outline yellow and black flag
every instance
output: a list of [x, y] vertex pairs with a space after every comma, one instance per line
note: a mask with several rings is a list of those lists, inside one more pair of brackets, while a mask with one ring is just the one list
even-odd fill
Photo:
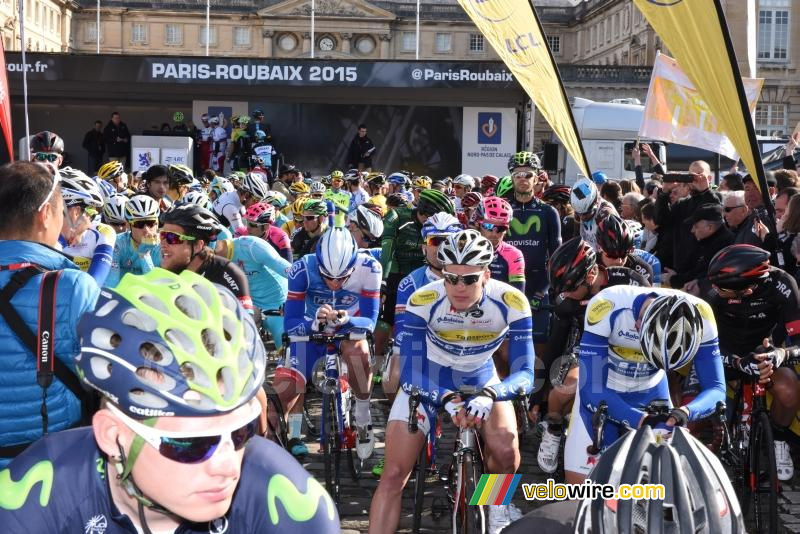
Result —
[[772, 215], [772, 208], [754, 127], [746, 94], [728, 30], [720, 0], [634, 0], [636, 5], [665, 44], [684, 72], [698, 91], [723, 131], [733, 144], [751, 175], [758, 177], [756, 182], [764, 197], [765, 205]]
[[567, 97], [560, 78], [557, 67], [547, 43], [539, 20], [531, 3], [527, 0], [458, 0], [463, 8], [500, 56], [533, 101], [537, 109], [545, 118], [572, 157], [587, 177], [591, 175], [589, 165], [581, 143]]

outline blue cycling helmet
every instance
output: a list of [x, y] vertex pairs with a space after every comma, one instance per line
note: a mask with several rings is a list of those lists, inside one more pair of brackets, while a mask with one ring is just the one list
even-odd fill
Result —
[[321, 274], [328, 278], [342, 278], [350, 275], [355, 269], [358, 251], [358, 245], [350, 232], [346, 228], [336, 227], [328, 229], [320, 238], [316, 247], [316, 257]]
[[388, 176], [387, 181], [394, 185], [405, 185], [408, 178], [405, 174], [399, 172], [395, 172]]
[[445, 212], [439, 212], [428, 218], [422, 228], [421, 233], [422, 237], [426, 238], [430, 236], [445, 236], [454, 234], [462, 230], [463, 227], [457, 218]]
[[592, 175], [592, 179], [597, 186], [602, 185], [608, 181], [608, 179], [605, 173], [601, 171], [595, 171]]

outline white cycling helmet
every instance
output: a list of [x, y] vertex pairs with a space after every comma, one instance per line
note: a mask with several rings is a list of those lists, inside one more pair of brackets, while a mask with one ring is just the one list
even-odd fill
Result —
[[462, 230], [463, 226], [456, 217], [445, 212], [439, 212], [428, 218], [422, 228], [421, 233], [422, 237], [426, 238], [430, 236], [445, 236], [454, 234]]
[[320, 181], [315, 181], [310, 184], [310, 194], [317, 194], [322, 193], [324, 194], [327, 190], [326, 186]]
[[99, 209], [103, 207], [105, 197], [101, 191], [97, 183], [80, 170], [69, 167], [58, 169], [58, 175], [60, 179], [61, 192], [66, 206], [73, 206], [77, 204], [82, 204]]
[[645, 311], [641, 321], [640, 342], [644, 358], [655, 367], [668, 372], [679, 369], [691, 362], [696, 354], [703, 336], [703, 320], [698, 309], [686, 297], [678, 295], [664, 295], [655, 298]]
[[572, 189], [570, 194], [571, 204], [575, 212], [579, 215], [590, 213], [595, 209], [598, 202], [599, 194], [598, 190], [593, 181], [587, 178], [582, 178], [576, 182]]
[[198, 205], [207, 209], [210, 210], [212, 209], [212, 203], [210, 199], [206, 193], [201, 191], [190, 191], [182, 197], [181, 202]]
[[384, 229], [384, 225], [383, 221], [377, 213], [362, 205], [356, 209], [355, 217], [355, 221], [358, 228], [367, 233], [367, 237], [371, 236], [374, 240], [379, 238], [382, 236]]
[[126, 222], [125, 213], [128, 198], [121, 194], [117, 194], [111, 196], [107, 199], [103, 208], [103, 214], [106, 222], [113, 224], [122, 224]]
[[129, 222], [146, 219], [158, 219], [160, 214], [160, 209], [157, 201], [150, 196], [141, 194], [131, 197], [126, 206], [126, 218]]
[[263, 200], [266, 197], [268, 189], [260, 174], [248, 172], [241, 181], [240, 186], [242, 190], [251, 194], [259, 200]]
[[475, 181], [473, 177], [467, 174], [461, 174], [456, 176], [453, 181], [453, 185], [460, 185], [471, 189], [475, 187]]
[[471, 230], [463, 230], [450, 236], [438, 247], [437, 258], [442, 265], [464, 265], [486, 267], [490, 265], [494, 257], [494, 249], [491, 243], [477, 231]]
[[320, 238], [316, 247], [316, 257], [321, 275], [330, 278], [342, 278], [351, 274], [355, 268], [358, 251], [357, 243], [349, 231], [340, 227], [328, 229]]

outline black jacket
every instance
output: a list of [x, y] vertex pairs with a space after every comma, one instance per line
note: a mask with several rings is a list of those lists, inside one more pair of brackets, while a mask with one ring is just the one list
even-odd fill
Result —
[[734, 238], [734, 234], [723, 224], [714, 234], [700, 241], [695, 241], [696, 244], [692, 258], [692, 263], [691, 267], [683, 271], [678, 271], [675, 275], [670, 278], [670, 286], [674, 288], [681, 288], [686, 283], [693, 280], [699, 280], [705, 278], [707, 274], [709, 264], [714, 255], [723, 248], [733, 243]]
[[[130, 133], [126, 124], [121, 121], [117, 127], [111, 120], [104, 129], [103, 134], [106, 148], [110, 157], [127, 157], [130, 149]], [[120, 142], [116, 140], [119, 138], [126, 139], [128, 142]]]
[[82, 144], [82, 147], [92, 156], [99, 158], [105, 153], [105, 144], [103, 132], [92, 129], [85, 134]]
[[355, 168], [360, 164], [362, 164], [366, 167], [372, 167], [372, 156], [374, 153], [375, 146], [368, 136], [361, 138], [356, 133], [356, 135], [351, 143], [348, 153], [348, 166]]

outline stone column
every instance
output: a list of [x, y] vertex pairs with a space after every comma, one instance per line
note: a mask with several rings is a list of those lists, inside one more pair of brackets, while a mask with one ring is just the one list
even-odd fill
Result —
[[305, 54], [310, 54], [313, 43], [311, 43], [311, 36], [310, 32], [306, 32], [302, 34], [303, 43], [302, 41], [302, 52], [305, 56]]
[[340, 33], [339, 36], [342, 42], [341, 45], [341, 52], [345, 54], [351, 54], [351, 40], [354, 34], [350, 33]]
[[263, 47], [264, 51], [263, 53], [263, 57], [273, 57], [273, 39], [275, 32], [271, 30], [262, 30]]
[[391, 34], [380, 35], [380, 59], [390, 59], [390, 42], [392, 38]]

